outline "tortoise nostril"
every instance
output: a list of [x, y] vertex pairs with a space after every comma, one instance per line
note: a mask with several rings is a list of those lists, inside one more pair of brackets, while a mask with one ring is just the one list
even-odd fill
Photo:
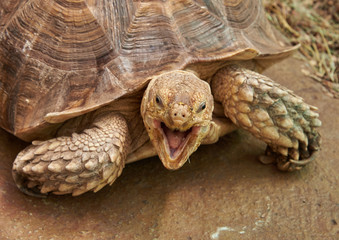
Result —
[[180, 126], [189, 120], [191, 114], [190, 113], [190, 109], [188, 105], [183, 104], [179, 104], [175, 103], [171, 108], [170, 115], [173, 121], [173, 123], [176, 127]]

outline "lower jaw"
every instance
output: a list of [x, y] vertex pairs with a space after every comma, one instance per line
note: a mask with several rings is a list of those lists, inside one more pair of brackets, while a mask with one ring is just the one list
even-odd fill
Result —
[[182, 167], [186, 162], [188, 158], [187, 159], [179, 161], [180, 162], [176, 162], [168, 160], [162, 160], [162, 162], [165, 168], [169, 170], [176, 170]]
[[[197, 144], [195, 141], [198, 139], [194, 139], [194, 144], [189, 146], [189, 148], [192, 150], [190, 151], [184, 149], [172, 158], [168, 152], [170, 152], [170, 150], [165, 150], [165, 146], [163, 146], [163, 152], [167, 152], [167, 154], [159, 154], [159, 158], [160, 158], [165, 168], [166, 168], [170, 170], [176, 170], [183, 166], [189, 158], [190, 156], [196, 149], [200, 144]], [[185, 147], [187, 147], [188, 144], [187, 143]], [[190, 143], [192, 143], [191, 140]]]
[[[170, 170], [176, 170], [183, 166], [189, 158], [192, 153], [200, 146], [201, 139], [203, 139], [206, 134], [207, 126], [197, 126], [192, 128], [190, 135], [180, 151], [181, 152], [175, 153], [172, 155], [170, 150], [168, 144], [164, 139], [166, 136], [163, 131], [159, 129], [153, 133], [158, 136], [152, 140], [154, 147], [155, 147], [159, 157], [163, 163], [164, 167]], [[160, 128], [161, 122], [155, 127]]]

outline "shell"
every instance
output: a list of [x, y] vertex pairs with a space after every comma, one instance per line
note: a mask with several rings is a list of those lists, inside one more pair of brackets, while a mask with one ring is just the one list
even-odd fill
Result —
[[107, 0], [33, 0], [29, 1], [13, 0], [0, 4], [0, 126], [8, 131], [25, 140], [30, 140], [33, 132], [49, 126], [46, 122], [58, 123], [101, 107], [124, 95], [140, 89], [153, 77], [166, 71], [178, 69], [204, 62], [213, 63], [217, 61], [275, 58], [288, 53], [295, 49], [280, 39], [267, 20], [260, 0], [207, 1], [195, 0], [161, 0], [155, 1]]

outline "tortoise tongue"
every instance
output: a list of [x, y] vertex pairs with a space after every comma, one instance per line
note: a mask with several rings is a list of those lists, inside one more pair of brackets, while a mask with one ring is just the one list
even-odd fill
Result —
[[170, 129], [164, 124], [162, 124], [162, 127], [164, 132], [166, 136], [169, 147], [170, 148], [171, 156], [173, 156], [175, 152], [176, 152], [185, 141], [187, 136], [191, 131], [191, 129], [184, 132], [179, 131], [175, 130], [173, 131]]
[[186, 134], [185, 133], [185, 132], [176, 131], [172, 131], [167, 128], [166, 130], [165, 128], [165, 134], [166, 134], [169, 145], [170, 148], [177, 149], [180, 145], [185, 139]]

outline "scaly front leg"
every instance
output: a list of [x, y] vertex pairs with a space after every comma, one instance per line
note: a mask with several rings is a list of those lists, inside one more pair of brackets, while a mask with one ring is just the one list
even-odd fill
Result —
[[71, 137], [65, 136], [56, 138], [41, 142], [35, 141], [18, 155], [14, 162], [13, 169], [13, 176], [16, 183], [23, 192], [30, 195], [37, 196], [51, 192], [55, 194], [63, 194], [72, 193], [73, 196], [79, 195], [90, 190], [95, 192], [99, 190], [107, 184], [111, 184], [121, 173], [124, 166], [130, 142], [130, 138], [126, 121], [121, 115], [113, 113], [106, 113], [96, 118], [91, 127], [79, 134], [73, 133]]
[[220, 101], [223, 105], [225, 115], [231, 119], [235, 124], [249, 131], [257, 138], [262, 140], [268, 144], [267, 155], [274, 157], [277, 162], [279, 169], [291, 171], [299, 169], [313, 159], [313, 155], [319, 148], [320, 136], [316, 128], [322, 125], [318, 118], [318, 114], [314, 112], [317, 108], [306, 104], [303, 99], [297, 96], [291, 91], [274, 82], [269, 78], [255, 72], [234, 65], [230, 65], [223, 68], [216, 73], [212, 80], [212, 91], [216, 101]]

